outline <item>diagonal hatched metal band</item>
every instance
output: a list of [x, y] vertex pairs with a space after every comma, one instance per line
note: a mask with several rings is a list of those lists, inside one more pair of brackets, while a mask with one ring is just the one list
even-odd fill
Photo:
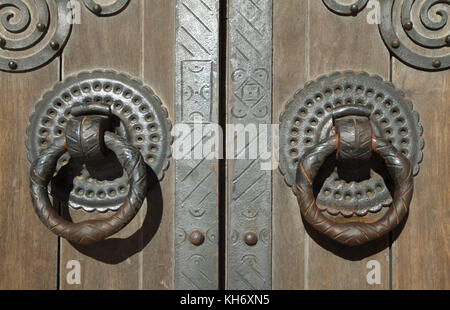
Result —
[[[218, 56], [219, 0], [176, 0], [176, 94], [175, 110], [176, 124], [186, 129], [181, 137], [177, 135], [177, 127], [175, 128], [176, 144], [182, 140], [192, 145], [192, 149], [202, 148], [211, 141], [208, 135], [196, 134], [195, 129], [218, 123]], [[218, 289], [218, 159], [209, 159], [211, 154], [204, 154], [194, 157], [188, 155], [181, 159], [176, 157], [176, 177], [175, 222], [176, 231], [175, 248], [175, 282], [176, 289]]]
[[[232, 180], [227, 195], [229, 209], [228, 214], [228, 240], [227, 244], [228, 258], [228, 289], [271, 289], [271, 181], [272, 173], [271, 169], [262, 169], [262, 165], [267, 164], [258, 151], [258, 157], [250, 156], [250, 149], [261, 144], [263, 133], [259, 130], [265, 126], [267, 130], [267, 145], [271, 146], [270, 127], [272, 116], [272, 16], [273, 4], [271, 0], [248, 1], [242, 0], [231, 0], [229, 10], [229, 95], [228, 122], [234, 125], [252, 126], [259, 129], [256, 138], [249, 136], [242, 148], [238, 145], [233, 149], [235, 161], [228, 169], [228, 176]], [[234, 131], [228, 140], [232, 141], [246, 135], [241, 133], [238, 138], [238, 132]], [[239, 155], [246, 153], [245, 159], [239, 159]], [[229, 153], [229, 145], [226, 152]]]

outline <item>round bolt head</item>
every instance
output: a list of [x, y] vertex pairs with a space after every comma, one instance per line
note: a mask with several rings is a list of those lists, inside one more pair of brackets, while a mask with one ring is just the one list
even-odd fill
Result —
[[413, 24], [412, 22], [408, 20], [409, 21], [406, 21], [403, 25], [404, 29], [409, 31], [413, 29]]
[[17, 64], [18, 63], [14, 61], [10, 61], [8, 64], [9, 68], [12, 70], [16, 70], [18, 66]]
[[203, 244], [205, 240], [205, 238], [202, 232], [196, 230], [192, 232], [189, 237], [190, 242], [195, 246], [199, 246]]
[[54, 41], [51, 41], [50, 43], [50, 47], [54, 50], [58, 50], [60, 46], [58, 42]]
[[40, 32], [44, 32], [46, 28], [46, 26], [44, 24], [40, 23], [39, 22], [36, 26], [36, 27]]
[[446, 35], [445, 41], [448, 46], [450, 46], [450, 35], [448, 35], [447, 37]]
[[0, 46], [1, 48], [5, 47], [6, 43], [6, 40], [4, 38], [0, 38]]
[[351, 5], [350, 9], [353, 14], [357, 14], [359, 10], [358, 6], [356, 4], [352, 4], [354, 5]]
[[391, 45], [393, 48], [397, 48], [400, 47], [400, 43], [399, 39], [395, 38], [396, 39], [392, 39], [391, 44]]
[[437, 68], [441, 67], [442, 64], [440, 60], [436, 59], [434, 59], [432, 63], [433, 67]]
[[96, 4], [97, 5], [94, 5], [93, 9], [94, 13], [98, 14], [101, 13], [102, 9], [102, 7], [100, 5]]
[[253, 231], [249, 231], [245, 233], [243, 238], [245, 243], [249, 246], [254, 246], [256, 245], [258, 241], [258, 237], [256, 233]]

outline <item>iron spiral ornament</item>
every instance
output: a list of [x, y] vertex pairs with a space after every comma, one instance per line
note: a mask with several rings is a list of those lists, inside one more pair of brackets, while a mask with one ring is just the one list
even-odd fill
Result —
[[[0, 0], [0, 70], [7, 72], [25, 72], [37, 69], [47, 64], [61, 54], [70, 36], [73, 24], [79, 23], [80, 6], [78, 1], [74, 0]], [[115, 15], [124, 10], [129, 4], [130, 0], [117, 0], [112, 3], [104, 4], [98, 0], [83, 0], [85, 7], [99, 17]]]
[[0, 70], [11, 72], [21, 72], [31, 70], [45, 65], [58, 55], [68, 40], [72, 27], [72, 9], [68, 4], [68, 0], [57, 0], [53, 1], [39, 0], [28, 1], [16, 0], [0, 0], [0, 17], [1, 21], [0, 38]]
[[[418, 52], [416, 48], [412, 49], [407, 46], [400, 38], [399, 34], [395, 30], [394, 21], [395, 19], [394, 12], [398, 12], [395, 7], [396, 3], [394, 0], [380, 1], [381, 22], [379, 26], [380, 33], [386, 45], [392, 54], [402, 61], [411, 66], [419, 69], [435, 71], [448, 69], [450, 66], [450, 31], [448, 23], [448, 12], [450, 9], [450, 0], [427, 0], [420, 3], [416, 11], [415, 9], [417, 0], [404, 0], [401, 5], [400, 12], [401, 27], [411, 42], [417, 46], [420, 46], [424, 52]], [[439, 56], [427, 52], [432, 50], [439, 50]], [[435, 9], [436, 5], [441, 5], [442, 9]], [[434, 19], [430, 19], [430, 15], [434, 15]], [[425, 31], [428, 35], [424, 35]]]
[[[450, 0], [379, 0], [369, 7], [376, 7], [379, 18], [378, 23], [380, 35], [391, 54], [404, 63], [419, 70], [432, 71], [439, 71], [448, 69], [450, 66], [450, 26], [448, 23], [448, 17], [450, 9]], [[345, 5], [336, 0], [323, 0], [326, 7], [331, 11], [340, 15], [355, 15], [361, 12], [367, 6], [368, 8], [371, 1], [365, 0], [355, 1], [353, 4]]]

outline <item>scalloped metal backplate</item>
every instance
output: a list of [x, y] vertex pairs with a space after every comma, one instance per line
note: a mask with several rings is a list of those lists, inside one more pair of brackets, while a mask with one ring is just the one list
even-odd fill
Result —
[[[71, 117], [70, 108], [77, 103], [88, 102], [103, 102], [112, 105], [113, 115], [118, 118], [116, 130], [119, 135], [127, 138], [130, 143], [141, 151], [144, 159], [159, 179], [163, 178], [164, 172], [168, 167], [171, 154], [171, 124], [168, 118], [168, 113], [159, 99], [150, 88], [124, 74], [120, 74], [110, 71], [95, 71], [91, 73], [85, 71], [76, 76], [67, 78], [63, 83], [59, 83], [36, 104], [35, 111], [31, 116], [27, 132], [27, 140], [28, 160], [32, 162], [37, 159], [41, 151], [51, 145], [55, 140], [64, 136], [67, 122]], [[69, 154], [65, 153], [58, 162], [58, 175], [52, 185], [52, 191], [60, 201], [68, 201], [69, 205], [76, 209], [81, 208], [87, 211], [100, 211], [117, 210], [123, 202], [128, 193], [127, 175], [120, 166], [112, 158], [99, 163], [95, 173], [85, 167], [72, 167]]]
[[[344, 105], [367, 105], [372, 111], [374, 132], [389, 141], [411, 161], [415, 176], [419, 171], [419, 165], [422, 160], [424, 143], [422, 137], [423, 129], [419, 122], [419, 114], [414, 111], [411, 101], [405, 99], [404, 93], [396, 88], [389, 82], [384, 82], [380, 76], [371, 76], [364, 72], [356, 73], [350, 72], [336, 72], [326, 76], [321, 76], [315, 81], [306, 84], [304, 88], [296, 93], [293, 99], [287, 103], [285, 110], [280, 117], [280, 170], [289, 186], [294, 186], [297, 165], [302, 156], [322, 140], [330, 136], [332, 129], [332, 112], [334, 108]], [[355, 214], [361, 216], [366, 215], [367, 211], [376, 212], [380, 210], [382, 206], [390, 204], [392, 200], [381, 177], [377, 174], [372, 174], [370, 182], [347, 182], [338, 178], [338, 173], [334, 172], [325, 182], [318, 197], [318, 203], [325, 210], [334, 215], [341, 213], [346, 216], [353, 215], [353, 211], [349, 214], [344, 210], [354, 210]], [[371, 206], [375, 209], [362, 208], [356, 211], [355, 205], [369, 206], [374, 201], [381, 202]], [[330, 205], [339, 206], [339, 208], [329, 208]], [[352, 189], [345, 192], [341, 189]]]

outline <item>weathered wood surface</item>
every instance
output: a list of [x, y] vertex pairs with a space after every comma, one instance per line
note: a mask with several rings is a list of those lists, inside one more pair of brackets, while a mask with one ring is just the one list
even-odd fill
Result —
[[[389, 80], [389, 56], [378, 33], [377, 25], [369, 25], [366, 21], [366, 15], [362, 13], [356, 17], [343, 17], [330, 13], [321, 1], [275, 1], [274, 26], [274, 106], [279, 112], [274, 114], [274, 122], [278, 122], [278, 117], [284, 105], [306, 81], [314, 80], [321, 75], [344, 70], [366, 71]], [[274, 174], [273, 188], [274, 194], [273, 219], [273, 273], [275, 289], [389, 289], [389, 250], [388, 237], [357, 249], [345, 249], [319, 235], [302, 221], [295, 197], [287, 187], [282, 177]], [[381, 265], [381, 285], [368, 285], [366, 278], [368, 271], [366, 265], [369, 260], [377, 260]]]
[[29, 189], [29, 166], [25, 144], [25, 134], [29, 116], [34, 110], [34, 105], [41, 97], [46, 90], [50, 89], [59, 78], [59, 57], [48, 65], [34, 72], [15, 74], [0, 72], [0, 127], [3, 135], [0, 141], [0, 198], [2, 202], [0, 210], [0, 289], [57, 289], [57, 237], [47, 230], [36, 215], [31, 204]]
[[424, 130], [425, 147], [424, 152], [424, 159], [421, 165], [420, 173], [415, 179], [413, 200], [411, 204], [408, 218], [402, 230], [398, 229], [394, 235], [396, 239], [393, 245], [392, 254], [392, 279], [393, 289], [450, 289], [450, 210], [449, 206], [450, 194], [449, 186], [450, 182], [450, 164], [449, 160], [450, 146], [450, 117], [449, 112], [450, 84], [450, 75], [449, 71], [439, 72], [426, 72], [415, 70], [394, 59], [393, 64], [392, 77], [394, 84], [405, 91], [407, 96], [414, 104], [415, 110], [419, 112]]

